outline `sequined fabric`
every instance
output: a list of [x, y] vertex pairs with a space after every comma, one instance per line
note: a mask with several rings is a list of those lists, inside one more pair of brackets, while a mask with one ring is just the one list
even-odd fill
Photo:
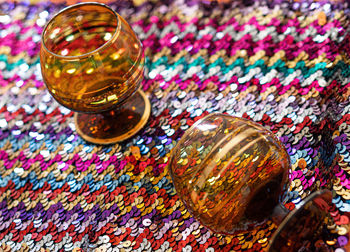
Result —
[[254, 120], [272, 130], [285, 145], [292, 161], [292, 168], [290, 172], [291, 185], [286, 196], [288, 209], [294, 209], [309, 193], [325, 187], [333, 190], [333, 206], [327, 236], [321, 237], [333, 252], [349, 251], [350, 183], [350, 111], [349, 88], [350, 63], [349, 7], [346, 1], [240, 1], [214, 3], [210, 1], [104, 1], [128, 20], [144, 45], [146, 60], [143, 88], [149, 96], [152, 106], [152, 114], [146, 127], [134, 137], [119, 144], [104, 146], [90, 144], [81, 139], [75, 131], [72, 112], [56, 103], [49, 94], [42, 81], [39, 62], [40, 35], [44, 25], [53, 14], [74, 1], [0, 1], [0, 247], [4, 251], [38, 251], [42, 249], [56, 251], [263, 251], [276, 226], [269, 221], [251, 233], [228, 236], [213, 234], [193, 218], [179, 200], [171, 181], [167, 167], [171, 150], [185, 131], [198, 119], [211, 112], [221, 112]]

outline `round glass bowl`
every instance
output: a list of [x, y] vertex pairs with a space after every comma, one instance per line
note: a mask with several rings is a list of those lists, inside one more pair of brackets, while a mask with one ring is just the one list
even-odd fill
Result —
[[279, 202], [283, 188], [287, 182], [288, 169], [290, 165], [289, 157], [283, 146], [273, 134], [257, 123], [244, 119], [222, 114], [211, 114], [198, 121], [184, 134], [172, 153], [169, 166], [177, 193], [192, 214], [200, 220], [203, 225], [208, 227], [215, 232], [230, 234], [249, 229], [249, 226], [254, 226], [259, 223], [272, 213], [275, 205]]

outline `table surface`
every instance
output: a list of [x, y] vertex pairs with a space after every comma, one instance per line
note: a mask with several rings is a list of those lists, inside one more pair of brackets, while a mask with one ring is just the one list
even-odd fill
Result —
[[278, 136], [286, 147], [292, 162], [286, 207], [293, 210], [309, 193], [327, 187], [333, 192], [332, 223], [328, 225], [329, 234], [325, 241], [333, 251], [349, 251], [350, 183], [350, 151], [349, 54], [348, 22], [349, 10], [346, 1], [259, 1], [250, 6], [236, 0], [229, 4], [204, 1], [105, 1], [130, 23], [144, 45], [146, 61], [142, 88], [149, 96], [152, 107], [151, 116], [145, 128], [132, 138], [121, 143], [105, 146], [90, 144], [77, 135], [73, 121], [73, 112], [57, 104], [49, 94], [42, 81], [38, 54], [40, 47], [40, 35], [46, 22], [59, 10], [77, 1], [33, 1], [0, 1], [0, 246], [3, 251], [38, 251], [42, 249], [50, 251], [229, 251], [263, 251], [276, 228], [269, 220], [249, 233], [230, 236], [213, 234], [194, 219], [179, 200], [170, 178], [167, 166], [171, 150], [189, 126], [208, 113], [220, 112], [253, 120], [265, 126]]

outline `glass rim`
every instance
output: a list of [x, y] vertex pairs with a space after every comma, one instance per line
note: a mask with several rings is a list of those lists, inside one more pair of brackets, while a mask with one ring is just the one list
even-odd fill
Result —
[[[117, 38], [120, 32], [121, 26], [121, 24], [119, 16], [112, 8], [105, 4], [96, 2], [82, 2], [84, 3], [79, 3], [68, 6], [64, 8], [55, 14], [47, 23], [44, 27], [44, 28], [41, 35], [41, 43], [43, 48], [50, 54], [58, 58], [67, 59], [78, 59], [85, 58], [92, 55], [101, 50], [111, 45], [113, 41]], [[80, 55], [74, 56], [68, 56], [60, 55], [48, 49], [45, 43], [44, 39], [45, 31], [46, 33], [48, 27], [57, 17], [61, 15], [68, 10], [82, 6], [86, 6], [88, 5], [96, 5], [104, 8], [107, 9], [113, 13], [116, 19], [117, 23], [117, 25], [113, 34], [111, 38], [107, 41], [97, 48], [89, 52]]]

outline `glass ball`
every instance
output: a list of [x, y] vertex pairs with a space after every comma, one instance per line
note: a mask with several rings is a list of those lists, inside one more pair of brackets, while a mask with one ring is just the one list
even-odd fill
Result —
[[273, 210], [280, 202], [284, 187], [288, 185], [288, 170], [290, 166], [289, 156], [282, 144], [274, 134], [259, 124], [245, 119], [223, 114], [210, 114], [198, 121], [188, 129], [172, 151], [169, 167], [173, 182], [178, 195], [192, 215], [199, 220], [201, 224], [216, 232], [226, 234], [233, 234], [237, 232], [248, 231], [258, 225], [272, 214]]

